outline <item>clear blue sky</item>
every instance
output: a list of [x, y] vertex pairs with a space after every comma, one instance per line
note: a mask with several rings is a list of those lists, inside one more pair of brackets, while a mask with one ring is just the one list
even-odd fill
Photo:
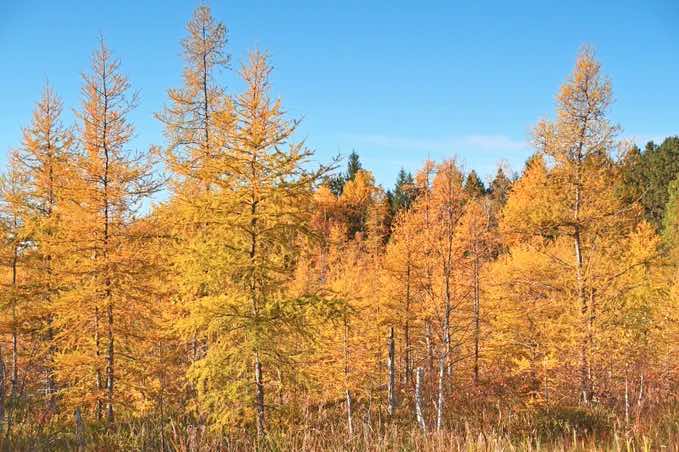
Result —
[[[679, 133], [679, 1], [476, 1], [415, 2], [411, 1], [273, 2], [212, 0], [213, 14], [230, 28], [229, 50], [236, 66], [254, 46], [270, 51], [274, 67], [273, 88], [292, 117], [304, 117], [298, 135], [317, 151], [319, 161], [356, 148], [366, 166], [375, 172], [378, 182], [390, 187], [401, 165], [415, 171], [424, 159], [457, 156], [467, 169], [475, 168], [483, 177], [492, 174], [501, 159], [518, 171], [531, 151], [527, 142], [532, 125], [539, 119], [553, 114], [555, 92], [572, 68], [577, 51], [584, 42], [594, 46], [606, 72], [612, 79], [616, 101], [610, 116], [623, 127], [623, 135], [641, 142]], [[137, 0], [77, 1], [0, 0], [0, 162], [4, 168], [7, 150], [19, 144], [21, 127], [28, 124], [33, 106], [47, 78], [65, 100], [68, 121], [72, 121], [71, 109], [79, 104], [80, 73], [88, 68], [89, 57], [101, 31], [136, 88], [141, 89], [142, 103], [134, 115], [137, 128], [134, 148], [163, 143], [162, 128], [151, 116], [163, 106], [166, 89], [181, 84], [180, 40], [184, 35], [184, 24], [198, 2]], [[234, 72], [225, 72], [222, 79], [232, 90], [241, 88]]]

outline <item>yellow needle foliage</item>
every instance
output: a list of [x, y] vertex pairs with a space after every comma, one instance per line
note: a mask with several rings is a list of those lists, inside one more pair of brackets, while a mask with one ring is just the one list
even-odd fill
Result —
[[[183, 44], [184, 68], [181, 86], [167, 91], [167, 104], [156, 117], [165, 129], [165, 145], [133, 152], [135, 129], [131, 119], [139, 98], [102, 38], [83, 81], [75, 127], [62, 125], [62, 103], [51, 87], [46, 87], [0, 181], [0, 419], [2, 447], [86, 449], [93, 438], [105, 450], [233, 450], [296, 447], [300, 450], [386, 448], [393, 435], [404, 449], [427, 448], [430, 440], [443, 444], [459, 432], [490, 448], [487, 431], [502, 431], [510, 442], [519, 436], [528, 448], [551, 435], [623, 431], [626, 438], [646, 431], [645, 418], [671, 426], [677, 400], [679, 336], [676, 227], [677, 182], [670, 184], [663, 240], [644, 218], [643, 207], [629, 199], [617, 127], [607, 118], [613, 91], [591, 49], [584, 48], [557, 96], [554, 118], [540, 121], [533, 130], [534, 152], [519, 175], [501, 168], [487, 190], [474, 170], [466, 173], [455, 159], [425, 162], [414, 177], [402, 169], [394, 191], [384, 189], [352, 152], [345, 173], [319, 163], [297, 134], [299, 121], [289, 118], [271, 86], [271, 67], [267, 53], [252, 51], [236, 72], [238, 92], [225, 89], [230, 67], [226, 27], [201, 5], [189, 19]], [[161, 155], [167, 183], [163, 184], [156, 156]], [[671, 437], [670, 427], [650, 439]]]

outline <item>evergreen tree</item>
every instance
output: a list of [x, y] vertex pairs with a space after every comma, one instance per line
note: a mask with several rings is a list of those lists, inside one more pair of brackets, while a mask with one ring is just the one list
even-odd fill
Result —
[[652, 142], [647, 143], [642, 153], [635, 145], [626, 155], [622, 163], [624, 181], [623, 192], [628, 202], [640, 202], [644, 209], [646, 219], [658, 229], [662, 226], [664, 213], [668, 200], [668, 186], [676, 177], [679, 172], [679, 136], [667, 137], [660, 146]]
[[327, 185], [330, 190], [335, 196], [339, 197], [342, 193], [346, 180], [342, 173], [337, 174], [326, 177], [326, 181], [325, 185]]
[[353, 181], [356, 175], [359, 171], [363, 169], [362, 165], [360, 161], [359, 156], [355, 151], [352, 151], [348, 158], [347, 167], [345, 178], [346, 181]]
[[390, 200], [391, 212], [392, 217], [395, 218], [402, 209], [409, 209], [416, 196], [414, 179], [411, 173], [401, 168], [398, 175], [394, 188], [388, 195]]
[[485, 195], [486, 191], [485, 187], [483, 183], [474, 170], [471, 170], [467, 177], [466, 177], [464, 189], [468, 196], [473, 199], [478, 198]]
[[508, 178], [504, 171], [500, 166], [498, 169], [495, 177], [492, 181], [488, 190], [491, 198], [500, 206], [504, 206], [506, 202], [508, 197], [509, 191], [512, 185], [512, 181]]

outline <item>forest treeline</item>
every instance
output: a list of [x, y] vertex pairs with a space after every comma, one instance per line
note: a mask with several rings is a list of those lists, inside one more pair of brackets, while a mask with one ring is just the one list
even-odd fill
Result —
[[[453, 431], [542, 432], [563, 428], [562, 421], [587, 432], [642, 429], [677, 404], [679, 341], [677, 267], [679, 251], [679, 137], [641, 148], [620, 140], [619, 127], [607, 117], [613, 90], [591, 50], [585, 47], [557, 95], [554, 118], [540, 121], [531, 132], [535, 152], [518, 175], [500, 169], [488, 184], [454, 160], [428, 161], [413, 175], [402, 170], [393, 189], [384, 190], [354, 152], [347, 162], [313, 163], [313, 152], [294, 137], [299, 121], [289, 118], [270, 90], [268, 55], [254, 51], [237, 70], [246, 87], [238, 93], [228, 91], [222, 78], [231, 65], [226, 28], [202, 5], [187, 23], [182, 86], [169, 90], [165, 107], [155, 115], [165, 128], [165, 145], [139, 152], [130, 151], [136, 128], [128, 117], [140, 100], [117, 60], [102, 39], [83, 78], [75, 125], [62, 123], [63, 104], [51, 85], [46, 87], [3, 174], [0, 195], [0, 335], [0, 418], [4, 445], [44, 439], [44, 447], [87, 447], [93, 437], [112, 448], [197, 450], [200, 442], [232, 450], [288, 432], [339, 438], [339, 444], [393, 427], [425, 433]], [[152, 202], [162, 189], [169, 193], [166, 202]], [[120, 431], [129, 432], [128, 443], [116, 443]]]

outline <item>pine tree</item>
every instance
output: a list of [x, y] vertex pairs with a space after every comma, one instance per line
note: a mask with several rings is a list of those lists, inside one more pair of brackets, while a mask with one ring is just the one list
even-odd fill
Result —
[[347, 164], [347, 169], [345, 177], [345, 181], [353, 181], [358, 172], [363, 169], [359, 156], [356, 151], [352, 151], [349, 156]]
[[[483, 183], [478, 176], [476, 172], [473, 169], [467, 176], [465, 182], [464, 189], [467, 194], [470, 198], [477, 198], [485, 195], [486, 191], [485, 187]], [[500, 186], [501, 182], [500, 183], [499, 179], [497, 184], [495, 184], [497, 190], [501, 190]]]
[[390, 194], [391, 206], [391, 215], [395, 219], [401, 209], [407, 209], [410, 207], [416, 196], [414, 179], [411, 173], [407, 172], [401, 167], [393, 190]]
[[501, 166], [498, 169], [495, 177], [492, 181], [489, 188], [489, 193], [491, 198], [501, 207], [506, 203], [510, 188], [511, 188], [512, 184], [511, 180], [507, 176]]

